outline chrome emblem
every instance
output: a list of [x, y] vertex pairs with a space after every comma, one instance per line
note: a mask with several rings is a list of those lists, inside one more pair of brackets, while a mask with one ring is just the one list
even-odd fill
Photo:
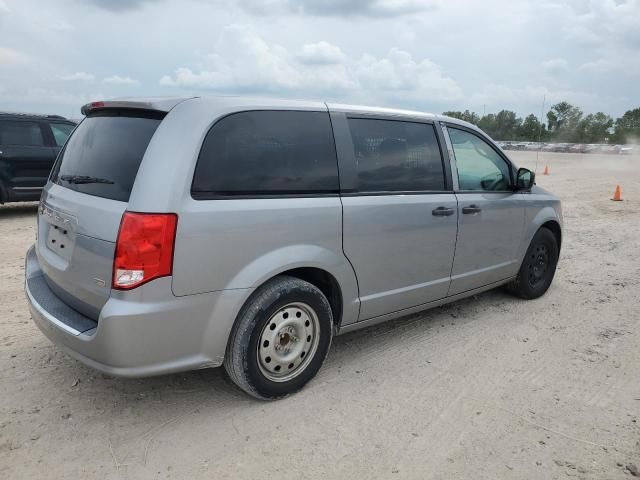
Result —
[[56, 211], [56, 210], [50, 207], [45, 203], [41, 201], [39, 208], [39, 212], [41, 216], [45, 216], [47, 217], [55, 222], [60, 223], [64, 225], [75, 225], [75, 218], [68, 214]]

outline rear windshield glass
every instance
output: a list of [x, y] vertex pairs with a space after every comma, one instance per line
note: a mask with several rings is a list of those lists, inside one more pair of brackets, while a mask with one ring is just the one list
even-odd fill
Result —
[[121, 201], [128, 201], [141, 161], [150, 141], [162, 118], [161, 114], [154, 112], [102, 111], [87, 117], [74, 131], [62, 152], [52, 175], [52, 181], [67, 188], [91, 195]]

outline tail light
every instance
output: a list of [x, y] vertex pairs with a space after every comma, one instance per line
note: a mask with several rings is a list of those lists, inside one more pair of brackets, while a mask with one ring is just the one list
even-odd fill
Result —
[[123, 215], [116, 243], [113, 271], [112, 288], [120, 290], [129, 290], [137, 287], [156, 278], [171, 275], [172, 271], [174, 244], [178, 217], [174, 214], [160, 214], [125, 212]]

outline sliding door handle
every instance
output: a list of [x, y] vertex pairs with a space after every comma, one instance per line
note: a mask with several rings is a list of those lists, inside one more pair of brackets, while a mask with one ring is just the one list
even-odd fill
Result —
[[432, 210], [432, 215], [435, 216], [449, 216], [454, 215], [455, 211], [453, 208], [449, 208], [442, 206], [440, 206]]
[[472, 203], [472, 205], [465, 207], [464, 206], [462, 210], [463, 214], [472, 214], [479, 213], [481, 210], [481, 208], [476, 205], [473, 205]]

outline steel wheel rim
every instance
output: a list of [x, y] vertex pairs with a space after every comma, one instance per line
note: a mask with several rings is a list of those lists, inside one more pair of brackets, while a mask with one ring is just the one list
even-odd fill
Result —
[[530, 254], [530, 261], [528, 267], [528, 280], [530, 285], [534, 287], [541, 283], [544, 279], [550, 263], [549, 252], [547, 246], [543, 244], [538, 244]]
[[304, 371], [311, 361], [317, 351], [320, 335], [320, 325], [316, 311], [307, 304], [299, 302], [294, 302], [284, 306], [271, 316], [262, 331], [258, 339], [257, 350], [258, 365], [261, 372], [268, 380], [275, 382], [286, 382], [296, 377]]

